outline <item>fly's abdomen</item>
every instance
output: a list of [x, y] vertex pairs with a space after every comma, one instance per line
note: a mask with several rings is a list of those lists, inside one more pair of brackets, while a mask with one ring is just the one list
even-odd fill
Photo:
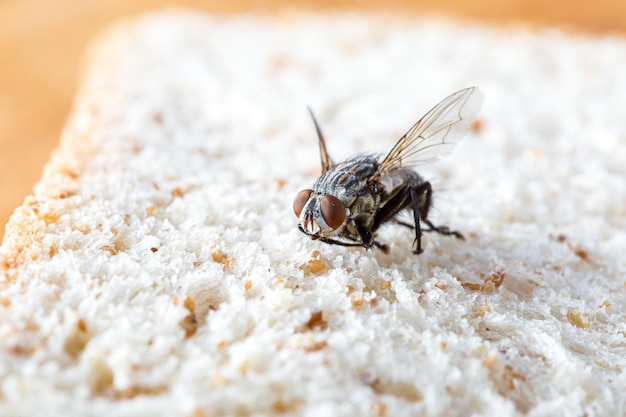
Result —
[[407, 186], [417, 187], [424, 182], [423, 178], [415, 171], [409, 168], [401, 168], [391, 174], [382, 176], [381, 177], [378, 182], [383, 194], [383, 199], [387, 199], [392, 197]]

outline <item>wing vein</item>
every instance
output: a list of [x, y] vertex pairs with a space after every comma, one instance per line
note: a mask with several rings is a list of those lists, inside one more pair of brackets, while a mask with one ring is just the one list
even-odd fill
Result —
[[467, 132], [483, 101], [483, 95], [477, 87], [471, 87], [456, 92], [447, 97], [429, 111], [406, 132], [399, 140], [384, 159], [373, 178], [386, 175], [402, 167], [413, 166], [431, 162], [448, 155]]

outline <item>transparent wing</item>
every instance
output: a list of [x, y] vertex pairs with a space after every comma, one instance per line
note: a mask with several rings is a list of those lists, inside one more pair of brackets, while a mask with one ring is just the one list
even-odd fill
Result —
[[472, 87], [455, 92], [447, 97], [428, 112], [399, 140], [382, 162], [375, 176], [388, 174], [402, 167], [414, 166], [432, 162], [449, 154], [468, 130], [475, 116], [481, 107], [484, 96], [477, 87]]

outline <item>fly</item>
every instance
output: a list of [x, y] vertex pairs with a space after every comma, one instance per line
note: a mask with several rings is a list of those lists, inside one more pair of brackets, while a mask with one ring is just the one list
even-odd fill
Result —
[[[328, 154], [321, 129], [311, 110], [309, 109], [317, 133], [321, 158], [322, 174], [311, 189], [300, 190], [293, 203], [293, 209], [299, 220], [299, 230], [314, 240], [318, 239], [326, 243], [347, 246], [358, 246], [369, 249], [375, 246], [388, 254], [388, 246], [376, 240], [376, 232], [381, 225], [391, 221], [415, 230], [414, 253], [419, 254], [423, 251], [421, 239], [423, 232], [432, 232], [464, 239], [462, 234], [445, 226], [435, 226], [428, 218], [433, 191], [430, 183], [422, 178], [413, 168], [424, 163], [432, 162], [449, 154], [469, 128], [483, 101], [483, 95], [477, 87], [471, 87], [456, 92], [447, 97], [429, 111], [402, 136], [392, 149], [383, 159], [371, 154], [357, 156], [335, 164]], [[405, 209], [412, 213], [413, 224], [401, 221], [396, 217]]]

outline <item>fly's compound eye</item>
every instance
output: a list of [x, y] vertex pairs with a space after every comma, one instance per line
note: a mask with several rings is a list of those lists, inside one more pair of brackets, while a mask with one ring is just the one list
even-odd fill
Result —
[[300, 191], [296, 196], [293, 203], [293, 209], [296, 216], [299, 217], [310, 196], [313, 190], [309, 189], [305, 189], [305, 190]]
[[324, 195], [321, 200], [321, 209], [322, 215], [327, 225], [334, 229], [340, 227], [344, 222], [346, 215], [346, 208], [344, 204], [337, 198], [331, 195]]

